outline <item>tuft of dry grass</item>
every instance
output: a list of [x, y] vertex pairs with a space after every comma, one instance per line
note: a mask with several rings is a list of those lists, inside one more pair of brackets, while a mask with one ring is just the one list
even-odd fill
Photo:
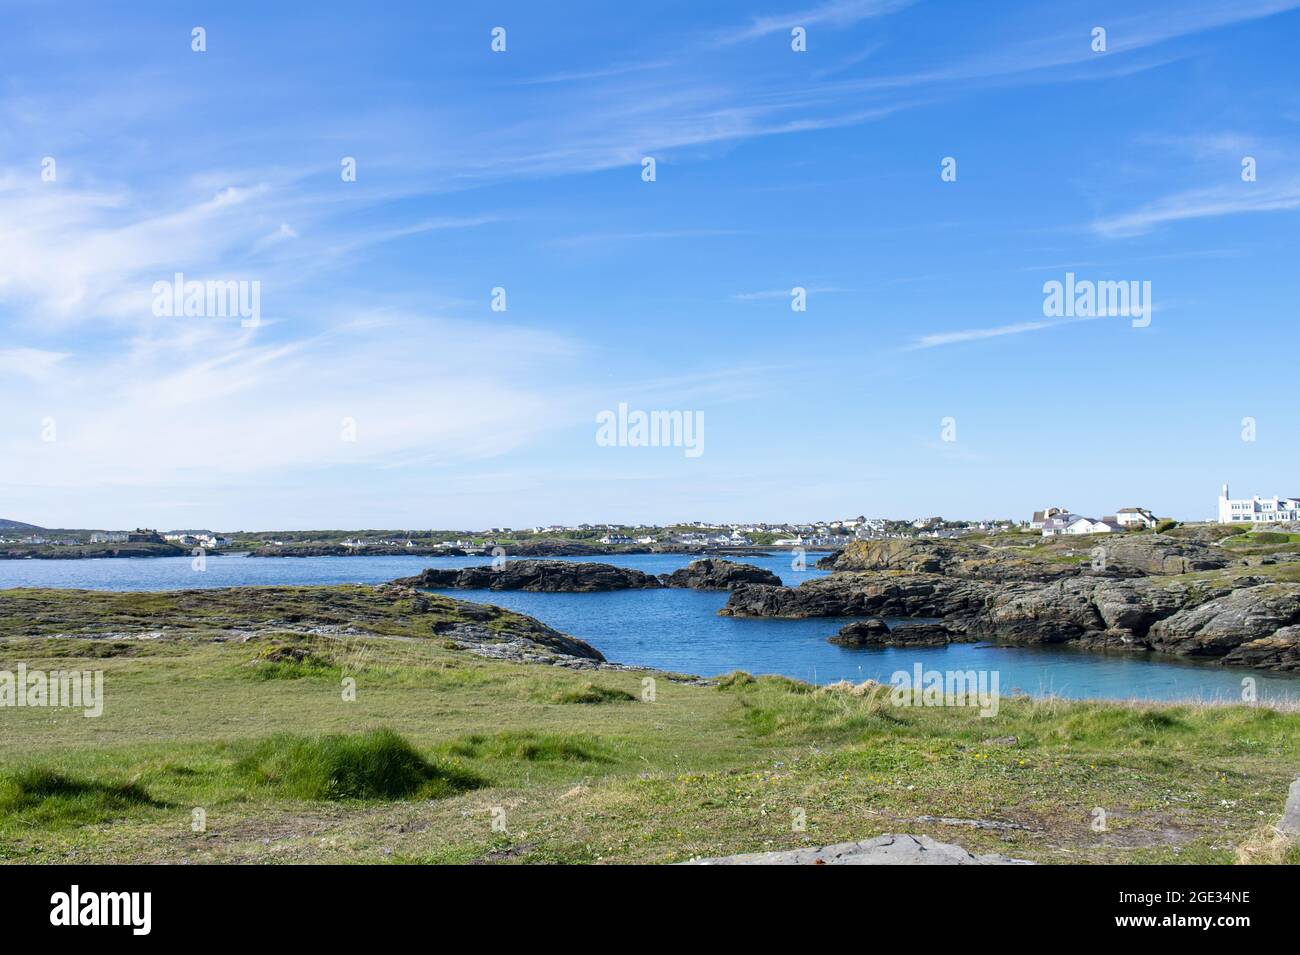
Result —
[[1235, 863], [1241, 865], [1275, 865], [1288, 864], [1291, 860], [1289, 856], [1300, 850], [1300, 841], [1285, 834], [1275, 826], [1270, 825], [1260, 828], [1249, 835], [1237, 846]]

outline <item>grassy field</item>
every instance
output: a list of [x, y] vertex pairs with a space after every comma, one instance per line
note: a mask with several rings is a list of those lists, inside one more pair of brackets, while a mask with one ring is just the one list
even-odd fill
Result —
[[[863, 839], [883, 832], [924, 833], [968, 847], [1046, 862], [1299, 861], [1300, 854], [1267, 838], [1300, 763], [1300, 713], [1245, 707], [1107, 704], [1011, 699], [990, 719], [970, 709], [893, 707], [886, 696], [741, 675], [707, 684], [649, 671], [579, 671], [482, 659], [429, 636], [426, 616], [454, 618], [456, 602], [434, 598], [422, 608], [366, 588], [299, 588], [276, 604], [254, 589], [191, 595], [96, 595], [77, 620], [76, 597], [33, 591], [0, 591], [0, 669], [103, 669], [105, 713], [97, 720], [63, 708], [0, 708], [0, 859], [10, 862], [672, 862], [703, 856]], [[300, 626], [342, 619], [368, 632], [303, 633]], [[1096, 808], [1105, 810], [1106, 831], [1093, 830]], [[654, 702], [643, 701], [647, 676], [654, 678]]]

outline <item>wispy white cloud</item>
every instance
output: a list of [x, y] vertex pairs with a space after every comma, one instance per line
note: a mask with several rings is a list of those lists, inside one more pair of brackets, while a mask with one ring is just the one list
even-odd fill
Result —
[[784, 14], [763, 15], [754, 17], [746, 27], [740, 30], [723, 34], [719, 38], [720, 43], [736, 43], [763, 37], [778, 32], [787, 31], [797, 26], [809, 27], [825, 24], [838, 28], [850, 26], [865, 20], [894, 13], [912, 5], [916, 0], [830, 0], [819, 5]]
[[578, 246], [619, 242], [654, 241], [735, 236], [743, 233], [736, 230], [718, 229], [684, 229], [680, 230], [657, 230], [618, 232], [587, 233], [548, 240], [545, 244], [552, 247]]
[[[1069, 33], [1030, 33], [998, 43], [989, 52], [978, 52], [930, 70], [868, 77], [826, 86], [862, 92], [896, 90], [921, 87], [947, 88], [950, 92], [968, 92], [970, 83], [985, 81], [1000, 83], [1033, 81], [1046, 74], [1061, 79], [1084, 80], [1121, 76], [1173, 62], [1173, 55], [1138, 61], [1128, 56], [1178, 39], [1271, 16], [1300, 8], [1300, 0], [1246, 0], [1229, 5], [1214, 3], [1190, 4], [1182, 3], [1112, 16], [1099, 12], [1092, 15], [1107, 25], [1108, 51], [1102, 55], [1091, 50], [1086, 30]], [[1086, 66], [1087, 70], [1075, 70], [1062, 74], [1061, 69]]]
[[20, 376], [35, 381], [44, 381], [49, 379], [56, 371], [60, 363], [69, 357], [68, 353], [32, 348], [20, 347], [18, 348], [0, 349], [0, 375]]
[[[139, 341], [125, 355], [48, 358], [60, 371], [37, 387], [0, 382], [9, 425], [0, 437], [0, 452], [9, 471], [33, 482], [180, 486], [344, 465], [384, 467], [415, 455], [444, 462], [492, 457], [536, 440], [582, 413], [572, 396], [547, 386], [538, 370], [539, 358], [552, 373], [575, 362], [585, 348], [560, 336], [507, 325], [483, 326], [410, 314], [384, 314], [375, 321], [337, 322], [335, 331], [285, 342], [262, 341], [250, 331], [216, 325], [207, 319], [181, 320], [197, 326], [189, 336], [160, 335]], [[57, 423], [57, 441], [41, 442], [39, 423], [49, 417]], [[31, 355], [0, 353], [0, 365], [21, 361]], [[355, 442], [344, 431], [348, 421], [355, 422]]]
[[[736, 293], [731, 296], [732, 301], [745, 302], [778, 299], [789, 299], [792, 294], [792, 288], [767, 290], [743, 293]], [[833, 286], [820, 286], [816, 287], [806, 287], [805, 291], [809, 294], [818, 294], [839, 292], [843, 290]]]
[[986, 339], [1014, 335], [1072, 324], [1077, 322], [1094, 320], [1092, 316], [1069, 319], [1059, 319], [1024, 322], [980, 329], [972, 329], [923, 335], [908, 345], [905, 350], [917, 350]]
[[1150, 202], [1128, 212], [1095, 219], [1091, 226], [1094, 231], [1105, 237], [1124, 237], [1146, 233], [1161, 225], [1181, 221], [1239, 214], [1284, 211], [1300, 208], [1300, 180], [1293, 180], [1271, 186], [1256, 182], [1241, 182], [1226, 186], [1185, 191]]
[[522, 85], [544, 85], [566, 83], [579, 83], [653, 70], [674, 65], [672, 60], [653, 60], [643, 62], [629, 63], [590, 70], [553, 73], [520, 81]]

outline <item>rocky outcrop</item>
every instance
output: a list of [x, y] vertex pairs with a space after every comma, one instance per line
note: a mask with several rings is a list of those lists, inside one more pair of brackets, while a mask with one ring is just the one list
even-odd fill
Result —
[[1292, 670], [1300, 667], [1300, 584], [1263, 584], [1236, 590], [1201, 604], [1186, 608], [1152, 625], [1148, 642], [1152, 649], [1186, 655], [1219, 657], [1228, 662], [1240, 662], [1247, 665]]
[[847, 625], [831, 641], [844, 646], [916, 646], [980, 640], [1015, 645], [1069, 644], [1090, 649], [1153, 651], [1215, 659], [1226, 664], [1300, 672], [1300, 584], [1270, 582], [1268, 578], [1249, 575], [1183, 579], [1162, 575], [1132, 578], [1073, 576], [1051, 581], [1012, 580], [1000, 583], [930, 574], [891, 571], [875, 573], [835, 573], [792, 588], [744, 584], [733, 590], [720, 614], [729, 616], [806, 617], [829, 616], [931, 618], [939, 623], [911, 623], [891, 627], [869, 620]]
[[508, 630], [497, 630], [485, 625], [472, 623], [458, 623], [436, 630], [438, 635], [459, 649], [469, 650], [479, 656], [525, 663], [543, 663], [582, 669], [593, 664], [605, 664], [605, 656], [585, 641], [552, 630], [548, 633], [533, 631], [525, 633]]
[[1101, 633], [1106, 627], [1098, 609], [1091, 600], [1096, 587], [1096, 581], [1074, 578], [1045, 585], [1017, 585], [992, 592], [984, 609], [965, 622], [966, 631], [983, 639], [1019, 644], [1059, 643], [1079, 639], [1091, 633]]
[[1154, 534], [1134, 535], [1117, 535], [1096, 539], [1094, 546], [1099, 549], [1098, 560], [1105, 571], [1146, 575], [1174, 575], [1224, 568], [1233, 562], [1232, 555], [1201, 541]]
[[829, 643], [852, 648], [916, 646], [942, 646], [960, 639], [965, 639], [964, 635], [955, 633], [943, 624], [928, 622], [912, 622], [899, 624], [891, 628], [878, 617], [845, 625], [835, 636], [828, 638]]
[[838, 573], [808, 581], [795, 588], [766, 585], [741, 585], [732, 590], [726, 606], [718, 612], [722, 615], [742, 617], [755, 616], [798, 618], [830, 616], [961, 617], [975, 612], [983, 607], [991, 591], [989, 585], [976, 581], [957, 580], [935, 575], [905, 574], [895, 575]]
[[955, 844], [941, 843], [927, 836], [885, 834], [868, 840], [791, 850], [754, 853], [692, 860], [689, 864], [704, 865], [1029, 865], [1033, 863], [996, 854], [975, 855]]
[[[190, 556], [190, 550], [170, 542], [138, 542], [111, 544], [49, 545], [13, 544], [0, 545], [0, 559], [58, 559], [143, 558]], [[218, 551], [207, 556], [220, 556]]]
[[974, 639], [964, 632], [954, 631], [944, 624], [929, 622], [908, 622], [894, 626], [890, 631], [888, 645], [901, 647], [912, 646], [940, 646], [955, 642], [970, 642]]
[[587, 592], [658, 588], [663, 586], [656, 577], [637, 570], [600, 563], [571, 561], [511, 560], [497, 564], [457, 569], [428, 568], [417, 576], [395, 580], [395, 584], [426, 589], [459, 589], [520, 590], [534, 592]]
[[1042, 582], [1081, 576], [1117, 578], [1180, 574], [1222, 568], [1236, 562], [1232, 555], [1205, 541], [1152, 534], [1118, 534], [1060, 538], [1019, 546], [997, 546], [966, 540], [942, 540], [899, 538], [861, 541], [850, 545], [832, 559], [818, 565], [837, 571], [854, 571], [922, 573], [1001, 582], [1019, 581]]
[[830, 643], [848, 647], [876, 647], [886, 645], [890, 629], [883, 619], [874, 617], [847, 625], [834, 636], [827, 639]]
[[1300, 672], [1300, 626], [1287, 626], [1279, 629], [1270, 635], [1250, 640], [1234, 648], [1223, 658], [1223, 662], [1228, 664], [1285, 671]]
[[[431, 624], [430, 631], [432, 635], [487, 656], [524, 662], [565, 663], [553, 657], [602, 662], [606, 661], [602, 653], [585, 641], [556, 630], [538, 620], [492, 605], [459, 600], [451, 600], [452, 612]], [[438, 598], [401, 589], [401, 585], [394, 583], [384, 588], [396, 595], [407, 595], [416, 613], [429, 611], [430, 606], [421, 602]]]
[[967, 553], [973, 554], [972, 548], [915, 538], [891, 538], [857, 542], [839, 552], [831, 565], [837, 570], [885, 571], [894, 570], [916, 573], [944, 573], [956, 567]]
[[658, 575], [664, 586], [708, 590], [730, 590], [741, 584], [762, 584], [781, 586], [781, 579], [770, 571], [752, 565], [711, 558], [705, 558], [692, 562], [686, 567], [667, 574]]
[[396, 544], [375, 544], [347, 545], [340, 543], [309, 543], [305, 544], [262, 545], [244, 555], [251, 558], [283, 558], [383, 556], [429, 556], [436, 557], [467, 556], [466, 552], [457, 548], [445, 549], [428, 546], [408, 547]]
[[571, 556], [592, 556], [612, 552], [609, 548], [582, 542], [542, 538], [538, 540], [503, 545], [504, 553], [511, 557], [548, 557]]

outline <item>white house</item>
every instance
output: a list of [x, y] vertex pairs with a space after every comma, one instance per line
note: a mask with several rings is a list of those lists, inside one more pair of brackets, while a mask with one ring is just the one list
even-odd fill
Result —
[[1087, 517], [1077, 516], [1066, 527], [1065, 533], [1072, 535], [1083, 535], [1111, 531], [1104, 521], [1098, 521]]
[[1119, 509], [1115, 519], [1122, 527], [1137, 527], [1154, 528], [1158, 521], [1150, 510], [1138, 507], [1127, 507]]
[[1081, 535], [1116, 532], [1123, 529], [1111, 516], [1098, 520], [1067, 512], [1063, 512], [1045, 519], [1041, 528], [1042, 536]]
[[1104, 517], [1098, 520], [1080, 516], [1067, 527], [1066, 534], [1085, 534], [1108, 533], [1122, 531], [1123, 527], [1112, 517]]
[[1266, 523], [1284, 521], [1300, 521], [1300, 497], [1284, 497], [1262, 498], [1257, 495], [1246, 499], [1232, 499], [1229, 495], [1229, 485], [1224, 483], [1218, 502], [1218, 519], [1220, 523]]
[[1043, 537], [1064, 535], [1069, 532], [1068, 528], [1082, 518], [1078, 515], [1058, 510], [1055, 515], [1046, 516], [1040, 524], [1041, 532]]
[[1047, 521], [1051, 519], [1069, 514], [1068, 509], [1059, 507], [1048, 507], [1041, 511], [1034, 511], [1030, 524], [1031, 529], [1043, 529]]

